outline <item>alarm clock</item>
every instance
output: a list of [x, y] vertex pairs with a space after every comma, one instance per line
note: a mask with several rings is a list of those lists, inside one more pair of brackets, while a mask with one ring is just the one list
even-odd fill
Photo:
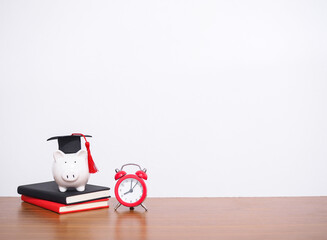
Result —
[[[119, 203], [116, 205], [115, 210], [116, 210], [122, 205], [130, 208], [130, 210], [134, 210], [134, 207], [141, 205], [147, 212], [147, 208], [142, 204], [145, 199], [147, 194], [147, 188], [144, 180], [147, 180], [146, 168], [142, 169], [138, 164], [130, 163], [122, 166], [120, 170], [116, 168], [115, 180], [117, 180], [115, 187], [115, 196]], [[128, 174], [122, 169], [127, 166], [132, 166], [130, 165], [136, 166], [140, 169], [134, 173], [136, 174]]]

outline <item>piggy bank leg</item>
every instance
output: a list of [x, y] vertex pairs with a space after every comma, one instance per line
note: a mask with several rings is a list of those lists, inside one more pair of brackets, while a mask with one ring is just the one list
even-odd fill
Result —
[[66, 187], [58, 186], [59, 187], [59, 191], [62, 192], [66, 192], [67, 188]]
[[85, 185], [82, 186], [78, 187], [75, 189], [78, 191], [84, 191], [85, 189]]

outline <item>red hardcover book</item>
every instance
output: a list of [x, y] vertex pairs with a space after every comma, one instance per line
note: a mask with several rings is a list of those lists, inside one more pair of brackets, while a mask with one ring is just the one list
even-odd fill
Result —
[[22, 194], [21, 199], [26, 202], [46, 209], [53, 211], [60, 214], [67, 213], [96, 209], [101, 208], [108, 208], [109, 206], [109, 198], [106, 198], [77, 204], [73, 204], [67, 205], [55, 202], [34, 198], [23, 195]]

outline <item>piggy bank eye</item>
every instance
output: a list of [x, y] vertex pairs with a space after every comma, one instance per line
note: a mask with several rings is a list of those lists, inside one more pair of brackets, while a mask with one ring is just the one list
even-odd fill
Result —
[[76, 163], [76, 161], [73, 162]]
[[67, 163], [67, 161], [64, 162]]

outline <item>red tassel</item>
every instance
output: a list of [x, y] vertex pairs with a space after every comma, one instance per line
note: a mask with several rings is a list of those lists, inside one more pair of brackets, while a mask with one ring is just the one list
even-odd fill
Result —
[[90, 148], [90, 144], [89, 142], [85, 142], [86, 150], [87, 148], [88, 157], [88, 161], [89, 173], [96, 173], [98, 170], [95, 165], [95, 164], [91, 155]]
[[71, 135], [76, 135], [84, 137], [85, 141], [85, 146], [87, 150], [88, 157], [88, 161], [89, 173], [94, 173], [98, 172], [98, 170], [95, 164], [91, 155], [90, 148], [90, 143], [89, 143], [84, 135], [79, 133], [74, 133]]

